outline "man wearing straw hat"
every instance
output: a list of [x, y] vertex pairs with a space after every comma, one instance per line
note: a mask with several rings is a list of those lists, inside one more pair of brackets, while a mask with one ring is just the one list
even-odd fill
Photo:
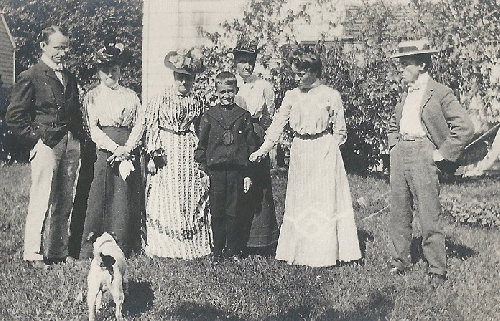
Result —
[[428, 264], [427, 278], [432, 285], [438, 285], [446, 281], [446, 259], [445, 238], [441, 220], [441, 205], [439, 199], [439, 189], [438, 172], [453, 171], [457, 159], [465, 146], [471, 139], [474, 131], [472, 123], [466, 111], [459, 103], [451, 89], [433, 80], [428, 73], [431, 66], [431, 55], [438, 51], [431, 49], [427, 39], [400, 42], [397, 53], [390, 58], [398, 58], [403, 82], [407, 88], [395, 108], [390, 122], [388, 136], [390, 152], [390, 161], [391, 209], [389, 226], [391, 257], [391, 273], [403, 274], [411, 265], [410, 247], [412, 239], [412, 223], [413, 217], [412, 206], [415, 205], [422, 232], [422, 248], [424, 257]]

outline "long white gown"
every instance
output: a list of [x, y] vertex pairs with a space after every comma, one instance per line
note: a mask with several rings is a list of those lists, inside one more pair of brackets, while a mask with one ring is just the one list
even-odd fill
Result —
[[290, 264], [305, 265], [316, 267], [336, 265], [337, 261], [350, 261], [360, 259], [361, 255], [348, 181], [339, 147], [345, 140], [346, 131], [342, 101], [339, 92], [321, 84], [307, 91], [296, 89], [287, 92], [279, 109], [266, 133], [265, 142], [257, 153], [265, 153], [276, 143], [287, 122], [294, 132], [291, 150], [284, 216], [277, 247], [276, 259], [286, 261]]

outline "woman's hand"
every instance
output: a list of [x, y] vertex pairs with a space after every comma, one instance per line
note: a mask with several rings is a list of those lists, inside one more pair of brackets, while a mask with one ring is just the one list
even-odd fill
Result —
[[253, 153], [252, 153], [249, 158], [250, 161], [253, 162], [260, 162], [264, 155], [261, 152], [257, 151]]
[[205, 175], [201, 177], [201, 183], [204, 189], [209, 189], [210, 185], [210, 178], [209, 176], [205, 174]]
[[125, 160], [130, 157], [130, 152], [128, 148], [124, 146], [118, 146], [113, 152], [113, 154], [109, 157], [108, 157], [107, 161], [111, 163], [118, 162]]
[[148, 173], [155, 174], [157, 171], [155, 163], [153, 159], [150, 159], [147, 164], [147, 171]]

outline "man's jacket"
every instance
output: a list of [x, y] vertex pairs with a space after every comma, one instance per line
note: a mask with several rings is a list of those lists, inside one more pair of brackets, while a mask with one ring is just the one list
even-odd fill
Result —
[[69, 71], [62, 71], [67, 81], [66, 88], [60, 81], [53, 70], [41, 61], [20, 74], [18, 80], [14, 86], [10, 104], [7, 109], [6, 118], [7, 123], [14, 133], [19, 136], [24, 145], [31, 149], [40, 138], [48, 147], [54, 147], [65, 135], [70, 130], [77, 140], [83, 138], [83, 124], [76, 79]]
[[[472, 138], [474, 131], [473, 124], [468, 115], [466, 110], [462, 107], [454, 95], [451, 89], [431, 79], [429, 79], [423, 98], [421, 108], [421, 119], [428, 137], [434, 144], [442, 156], [449, 161], [455, 162], [466, 145]], [[403, 108], [407, 94], [405, 93], [400, 101], [395, 108], [389, 125], [388, 140], [390, 150], [396, 144], [400, 137], [400, 123]]]

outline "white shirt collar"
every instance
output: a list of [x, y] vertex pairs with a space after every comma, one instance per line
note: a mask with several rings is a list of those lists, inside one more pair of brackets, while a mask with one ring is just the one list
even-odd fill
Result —
[[417, 79], [414, 83], [408, 85], [409, 92], [416, 90], [420, 90], [426, 88], [428, 82], [430, 78], [429, 74], [427, 72], [419, 75]]

